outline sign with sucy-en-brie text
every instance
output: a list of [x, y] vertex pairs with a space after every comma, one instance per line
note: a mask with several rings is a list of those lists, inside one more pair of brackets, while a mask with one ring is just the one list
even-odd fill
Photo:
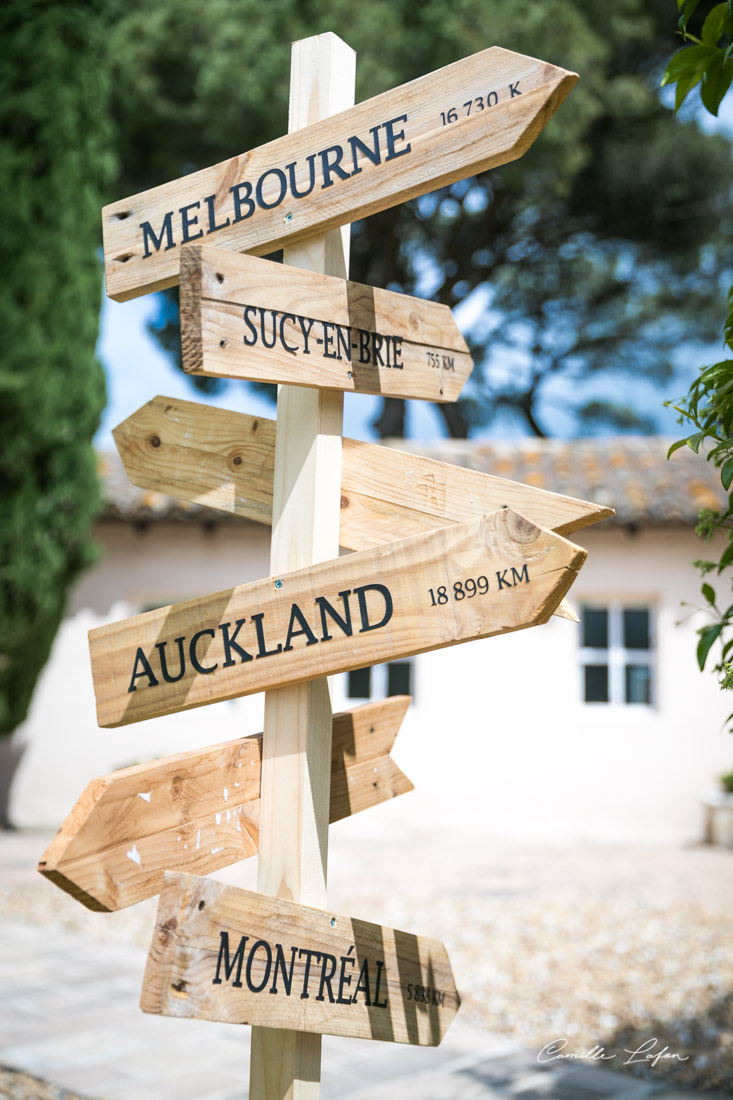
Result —
[[457, 400], [474, 363], [448, 306], [208, 246], [187, 245], [181, 252], [180, 304], [183, 366], [187, 373], [298, 385], [443, 402]]
[[526, 151], [577, 80], [577, 75], [545, 62], [493, 46], [340, 113], [219, 164], [114, 203], [102, 210], [107, 294], [120, 301], [177, 283], [179, 275], [179, 247], [188, 242], [205, 240], [237, 252], [268, 253], [517, 158]]
[[[262, 734], [137, 765], [91, 781], [46, 850], [38, 868], [44, 876], [93, 911], [116, 911], [160, 892], [165, 870], [210, 874], [258, 852], [259, 839]], [[414, 789], [389, 754], [411, 697], [393, 696], [334, 715], [331, 760], [330, 819], [331, 823]]]
[[509, 508], [422, 535], [163, 608], [89, 631], [89, 642], [99, 725], [116, 726], [476, 639], [512, 631], [547, 621], [570, 587], [587, 553], [556, 534], [538, 527]]
[[[344, 438], [339, 543], [343, 548], [360, 551], [459, 522], [506, 506], [515, 509], [534, 523], [565, 536], [615, 514], [611, 508], [390, 447]], [[112, 432], [127, 475], [134, 485], [266, 524], [272, 523], [276, 422], [268, 419], [160, 395], [145, 403]]]
[[166, 873], [144, 979], [140, 1005], [144, 1011], [156, 1014], [432, 1046], [441, 1042], [460, 1004], [447, 952], [441, 942], [192, 876]]

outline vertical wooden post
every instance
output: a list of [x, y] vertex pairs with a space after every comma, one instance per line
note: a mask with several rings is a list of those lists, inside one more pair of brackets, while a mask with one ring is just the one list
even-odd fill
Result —
[[[332, 712], [327, 680], [266, 692], [263, 747], [258, 891], [324, 909], [326, 892]], [[343, 394], [333, 391], [281, 386], [278, 393], [271, 563], [271, 576], [338, 556]], [[354, 105], [355, 53], [336, 36], [328, 33], [292, 44], [289, 132]], [[321, 1036], [253, 1026], [250, 1074], [250, 1100], [316, 1100], [320, 1091]], [[344, 278], [348, 277], [349, 226], [284, 250], [284, 263]]]

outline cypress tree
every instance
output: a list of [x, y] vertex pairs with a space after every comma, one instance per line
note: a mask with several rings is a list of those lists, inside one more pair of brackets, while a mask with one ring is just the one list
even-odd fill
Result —
[[4, 280], [0, 288], [0, 622], [0, 734], [10, 733], [26, 715], [35, 683], [46, 660], [62, 616], [69, 586], [91, 559], [90, 528], [101, 504], [92, 441], [105, 400], [104, 374], [95, 356], [102, 282], [98, 253], [100, 206], [112, 165], [108, 96], [108, 66], [103, 63], [104, 37], [99, 4], [57, 0], [5, 0], [0, 17], [0, 191], [4, 198], [0, 248]]

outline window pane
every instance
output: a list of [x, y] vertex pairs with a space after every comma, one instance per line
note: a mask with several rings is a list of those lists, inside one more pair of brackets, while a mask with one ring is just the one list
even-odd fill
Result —
[[584, 670], [584, 702], [608, 702], [608, 665], [585, 665]]
[[626, 695], [626, 703], [650, 704], [651, 700], [650, 683], [651, 678], [649, 665], [627, 665], [625, 671]]
[[412, 666], [410, 661], [389, 663], [387, 667], [388, 677], [387, 696], [401, 695], [408, 695], [412, 694], [411, 682], [412, 678]]
[[348, 673], [348, 698], [364, 698], [369, 699], [371, 695], [371, 667], [353, 670]]
[[584, 607], [581, 611], [582, 635], [582, 643], [583, 647], [602, 648], [608, 648], [608, 609]]
[[649, 611], [644, 608], [624, 608], [623, 613], [623, 627], [624, 647], [628, 649], [650, 649], [650, 618]]

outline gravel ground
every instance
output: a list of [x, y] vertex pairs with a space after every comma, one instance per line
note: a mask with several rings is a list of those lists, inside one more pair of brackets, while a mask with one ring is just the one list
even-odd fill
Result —
[[[463, 1001], [461, 1016], [466, 1024], [505, 1035], [538, 1052], [553, 1040], [567, 1039], [563, 1054], [585, 1055], [597, 1043], [605, 1049], [604, 1067], [645, 1076], [656, 1082], [733, 1093], [733, 851], [707, 848], [669, 849], [576, 847], [547, 849], [459, 843], [408, 837], [395, 842], [348, 841], [348, 860], [337, 851], [329, 896], [335, 910], [440, 939], [446, 944]], [[155, 914], [154, 899], [117, 914], [92, 914], [42, 880], [10, 869], [0, 890], [0, 913], [41, 925], [54, 924], [94, 939], [148, 946]], [[71, 1094], [38, 1091], [6, 1095], [43, 1100]], [[646, 1059], [663, 1055], [654, 1066]]]
[[[610, 1057], [597, 1063], [661, 1083], [733, 1093], [733, 851], [702, 846], [679, 849], [578, 847], [544, 848], [496, 845], [448, 850], [429, 862], [429, 875], [382, 898], [350, 898], [350, 912], [444, 940], [463, 1000], [461, 1013], [466, 1023], [511, 1037], [537, 1053], [554, 1040], [567, 1039], [563, 1054], [587, 1054], [598, 1043]], [[435, 883], [452, 887], [436, 891]]]
[[[693, 903], [641, 903], [627, 898], [608, 902], [581, 896], [561, 900], [490, 900], [470, 895], [460, 900], [440, 900], [433, 909], [435, 927], [450, 928], [450, 956], [461, 992], [466, 1022], [513, 1038], [537, 1052], [554, 1040], [567, 1039], [562, 1051], [585, 1054], [597, 1043], [612, 1057], [602, 1063], [609, 1069], [631, 1060], [625, 1071], [641, 1073], [646, 1054], [671, 1053], [646, 1070], [650, 1079], [712, 1090], [733, 1089], [733, 940], [730, 908], [713, 909]], [[389, 914], [390, 923], [413, 929], [420, 912], [397, 906]]]
[[70, 1091], [42, 1081], [28, 1074], [13, 1070], [8, 1067], [0, 1066], [0, 1097], [4, 1100], [86, 1100], [77, 1094]]

